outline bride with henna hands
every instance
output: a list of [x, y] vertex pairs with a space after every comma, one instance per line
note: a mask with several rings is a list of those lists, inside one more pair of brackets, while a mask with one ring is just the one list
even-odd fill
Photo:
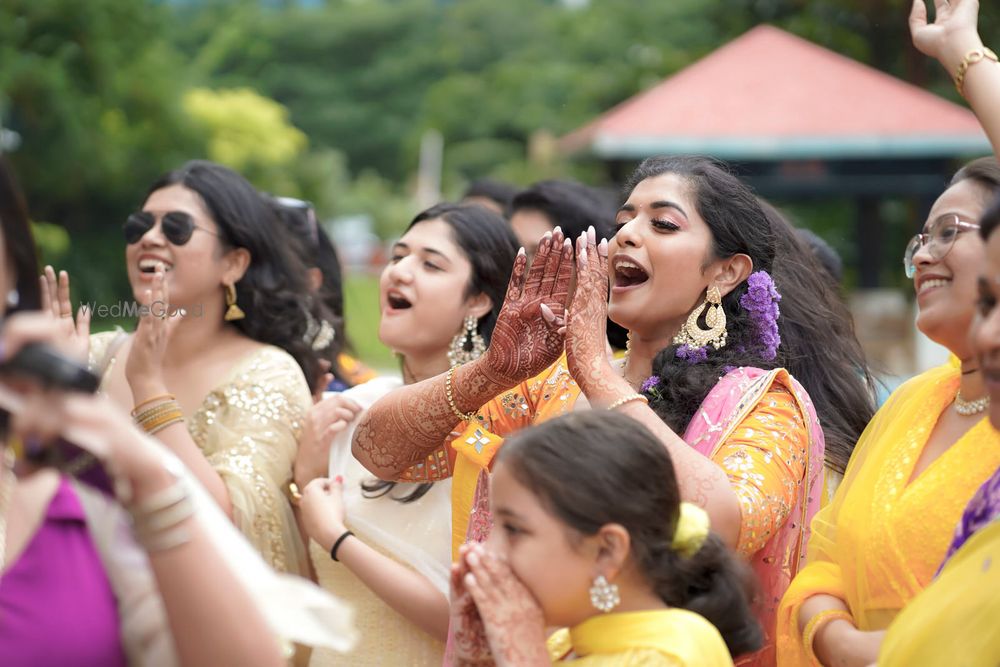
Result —
[[[519, 416], [516, 428], [550, 417], [538, 409], [556, 403], [561, 413], [585, 406], [621, 411], [639, 421], [659, 438], [675, 462], [683, 499], [705, 508], [720, 538], [751, 561], [764, 590], [754, 604], [766, 636], [764, 649], [745, 664], [773, 664], [773, 616], [777, 600], [797, 570], [808, 536], [808, 522], [820, 505], [825, 438], [809, 395], [788, 370], [821, 384], [832, 376], [851, 379], [859, 395], [867, 392], [854, 359], [832, 335], [792, 341], [796, 356], [784, 357], [778, 299], [810, 300], [792, 281], [775, 285], [771, 278], [777, 244], [768, 219], [750, 190], [717, 163], [703, 158], [661, 157], [645, 160], [631, 177], [613, 241], [599, 243], [592, 232], [577, 239], [576, 260], [558, 230], [543, 238], [531, 266], [519, 255], [491, 346], [479, 360], [389, 394], [371, 408], [354, 433], [354, 455], [375, 474], [390, 480], [440, 448], [440, 439], [453, 430], [462, 432], [450, 444], [457, 452], [453, 485], [454, 549], [465, 540], [482, 541], [489, 535], [489, 470], [508, 430], [496, 428], [495, 405]], [[603, 323], [606, 315], [631, 331], [631, 350], [624, 364], [615, 366], [606, 358]], [[525, 396], [526, 378], [545, 377], [562, 366], [575, 382], [552, 392], [544, 379], [537, 395]], [[828, 391], [820, 408], [833, 411], [843, 405]], [[576, 289], [570, 308], [565, 303], [575, 262]], [[829, 363], [810, 370], [805, 360], [818, 358], [821, 349]]]

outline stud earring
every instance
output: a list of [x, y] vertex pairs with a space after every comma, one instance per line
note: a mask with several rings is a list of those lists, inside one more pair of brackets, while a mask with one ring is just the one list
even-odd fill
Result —
[[[721, 305], [721, 293], [717, 286], [713, 285], [707, 291], [705, 300], [701, 306], [692, 311], [687, 320], [673, 340], [674, 345], [687, 345], [692, 348], [703, 348], [708, 345], [712, 345], [716, 349], [721, 349], [726, 345], [727, 339], [726, 327], [727, 323], [725, 312]], [[699, 320], [703, 314], [708, 329], [702, 329]]]
[[224, 317], [224, 321], [236, 321], [245, 318], [245, 313], [237, 304], [237, 292], [234, 284], [227, 284], [225, 287], [225, 300], [227, 307]]
[[449, 363], [451, 367], [470, 362], [480, 357], [486, 350], [485, 340], [477, 331], [478, 319], [471, 315], [465, 317], [463, 330], [453, 338], [448, 354]]
[[595, 608], [603, 613], [608, 613], [621, 603], [618, 586], [615, 584], [609, 583], [603, 575], [598, 575], [594, 580], [592, 585], [589, 590], [591, 602]]

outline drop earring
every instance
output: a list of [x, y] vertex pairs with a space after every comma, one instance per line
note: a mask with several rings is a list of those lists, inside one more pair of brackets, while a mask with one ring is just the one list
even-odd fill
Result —
[[237, 321], [245, 318], [245, 313], [237, 304], [237, 292], [234, 284], [227, 284], [225, 287], [225, 300], [227, 308], [224, 317], [224, 321]]
[[486, 344], [484, 339], [478, 332], [478, 319], [472, 315], [465, 317], [463, 329], [453, 339], [448, 352], [449, 363], [451, 367], [467, 363], [479, 358], [486, 351]]
[[[711, 344], [715, 349], [722, 349], [727, 344], [726, 316], [721, 304], [721, 291], [714, 285], [708, 288], [704, 303], [692, 312], [673, 340], [674, 345], [686, 345], [692, 348], [703, 348]], [[708, 329], [702, 329], [699, 320], [703, 314]]]

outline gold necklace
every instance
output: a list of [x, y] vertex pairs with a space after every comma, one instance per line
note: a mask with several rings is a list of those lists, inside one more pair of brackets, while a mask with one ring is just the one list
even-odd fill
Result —
[[14, 455], [10, 447], [5, 446], [3, 452], [2, 463], [0, 463], [0, 576], [1, 578], [5, 565], [7, 525], [8, 521], [8, 514], [16, 481], [14, 470]]
[[970, 416], [984, 412], [989, 407], [990, 401], [989, 394], [983, 397], [972, 401], [964, 400], [961, 396], [960, 390], [956, 395], [954, 405], [956, 412], [963, 416]]

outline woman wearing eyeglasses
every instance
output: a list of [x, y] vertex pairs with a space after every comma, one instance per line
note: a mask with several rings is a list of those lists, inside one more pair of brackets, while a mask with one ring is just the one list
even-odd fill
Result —
[[[304, 270], [296, 264], [274, 214], [252, 186], [237, 173], [211, 162], [193, 161], [162, 177], [150, 189], [140, 211], [130, 216], [124, 226], [127, 273], [139, 311], [139, 323], [133, 335], [107, 333], [90, 336], [90, 364], [103, 375], [102, 390], [131, 411], [137, 423], [171, 448], [275, 570], [307, 574], [307, 555], [285, 491], [291, 478], [303, 417], [311, 404], [311, 385], [320, 378], [318, 360], [306, 337], [310, 304]], [[58, 276], [48, 266], [42, 283], [48, 305], [69, 330], [73, 328], [66, 273]], [[79, 345], [86, 346], [86, 339], [78, 334]]]
[[805, 665], [813, 657], [823, 664], [867, 665], [875, 659], [885, 628], [907, 602], [929, 584], [945, 552], [962, 511], [972, 494], [1000, 463], [1000, 437], [984, 418], [989, 404], [981, 374], [970, 349], [967, 334], [975, 310], [976, 282], [985, 261], [976, 221], [1000, 188], [1000, 167], [994, 158], [982, 158], [962, 167], [932, 208], [923, 232], [912, 238], [903, 256], [907, 276], [913, 278], [918, 307], [917, 328], [927, 336], [948, 348], [961, 364], [946, 364], [913, 378], [898, 389], [876, 415], [857, 444], [835, 500], [814, 518], [807, 566], [799, 572], [782, 601], [778, 623], [778, 664]]

